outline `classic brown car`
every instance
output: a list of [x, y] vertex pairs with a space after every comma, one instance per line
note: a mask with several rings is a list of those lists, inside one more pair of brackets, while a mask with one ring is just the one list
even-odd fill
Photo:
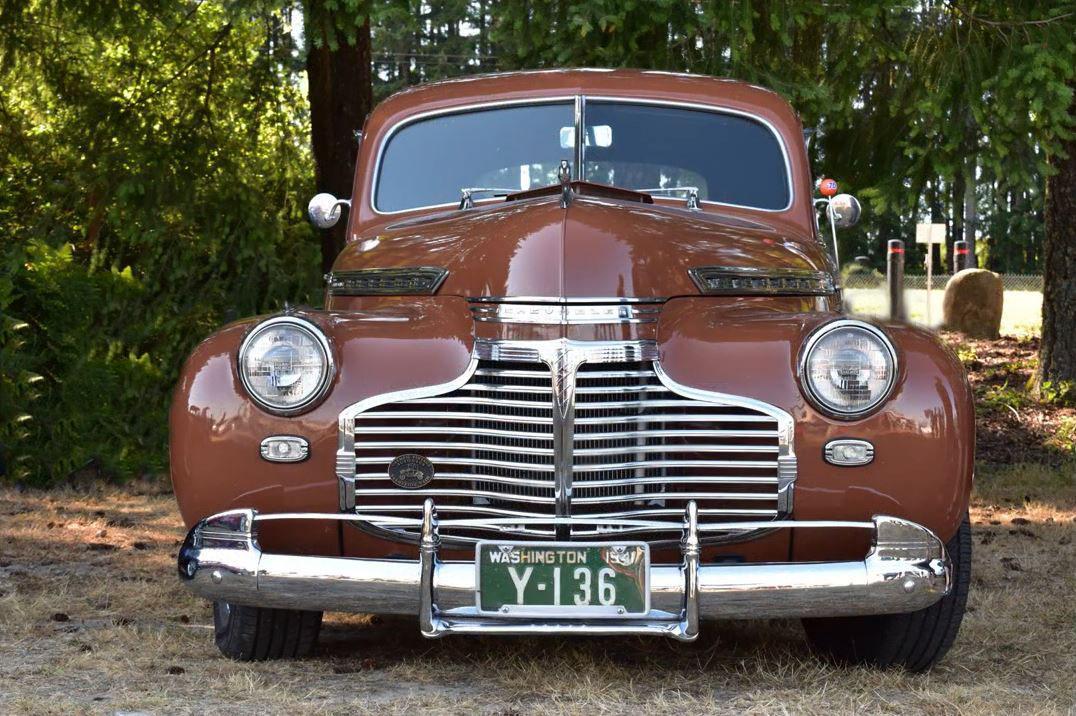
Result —
[[855, 222], [860, 207], [849, 195], [816, 196], [800, 123], [789, 104], [773, 92], [741, 82], [658, 72], [565, 70], [494, 75], [428, 84], [396, 94], [376, 108], [364, 127], [351, 200], [318, 194], [309, 207], [315, 225], [328, 227], [347, 211], [347, 243], [327, 278], [324, 310], [299, 308], [229, 324], [198, 346], [182, 371], [171, 413], [171, 471], [176, 497], [190, 531], [177, 560], [181, 581], [214, 604], [216, 642], [225, 655], [245, 660], [297, 656], [312, 649], [324, 610], [415, 615], [422, 634], [648, 634], [694, 641], [702, 620], [798, 617], [814, 650], [840, 661], [929, 669], [950, 647], [962, 618], [969, 584], [970, 540], [967, 513], [973, 470], [973, 404], [962, 366], [931, 332], [911, 325], [863, 321], [845, 314], [831, 229]]

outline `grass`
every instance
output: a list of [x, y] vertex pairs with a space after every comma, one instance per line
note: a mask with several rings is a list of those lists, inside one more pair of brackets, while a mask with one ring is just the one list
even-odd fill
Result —
[[305, 661], [241, 665], [221, 658], [212, 643], [210, 608], [183, 590], [174, 576], [174, 557], [183, 531], [170, 494], [100, 487], [90, 492], [0, 490], [0, 654], [0, 712], [37, 714], [82, 712], [377, 713], [445, 712], [450, 713], [741, 713], [780, 712], [1071, 713], [1076, 696], [1072, 674], [1076, 672], [1076, 484], [1076, 463], [1059, 470], [1030, 465], [982, 469], [972, 511], [976, 539], [970, 609], [956, 645], [939, 667], [926, 675], [839, 668], [817, 662], [809, 653], [797, 622], [728, 622], [707, 626], [700, 643], [685, 645], [652, 639], [421, 639], [415, 619], [327, 615], [319, 652]]
[[[1026, 291], [1006, 290], [1000, 331], [1002, 335], [1023, 336], [1038, 335], [1042, 320], [1042, 293], [1037, 291]], [[932, 291], [930, 303], [931, 312], [930, 321], [927, 320], [927, 293], [925, 289], [908, 289], [905, 293], [905, 305], [909, 320], [925, 325], [938, 326], [942, 323], [942, 304], [944, 291], [940, 289]], [[888, 316], [888, 298], [884, 288], [876, 289], [847, 289], [845, 293], [854, 313], [870, 316]]]

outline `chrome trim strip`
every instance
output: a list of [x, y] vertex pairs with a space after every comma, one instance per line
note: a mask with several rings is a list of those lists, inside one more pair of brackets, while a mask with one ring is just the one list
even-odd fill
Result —
[[934, 603], [952, 589], [952, 565], [939, 538], [923, 526], [902, 519], [878, 515], [868, 522], [830, 520], [775, 523], [743, 522], [728, 526], [748, 533], [760, 526], [788, 529], [870, 529], [874, 544], [862, 561], [700, 565], [701, 530], [693, 502], [682, 513], [681, 564], [650, 565], [650, 611], [645, 617], [613, 620], [580, 618], [567, 611], [550, 619], [501, 619], [476, 613], [476, 571], [474, 561], [444, 562], [438, 557], [442, 542], [439, 531], [449, 522], [440, 520], [432, 500], [425, 500], [420, 518], [397, 518], [420, 528], [419, 560], [373, 559], [303, 556], [263, 553], [257, 541], [257, 523], [274, 520], [362, 520], [364, 515], [289, 513], [260, 515], [252, 510], [234, 510], [206, 518], [189, 531], [176, 560], [180, 581], [194, 593], [210, 600], [277, 608], [417, 615], [422, 633], [433, 638], [452, 633], [518, 633], [657, 634], [683, 640], [693, 639], [700, 618], [741, 619], [838, 616], [913, 612]]
[[[774, 135], [781, 150], [788, 184], [789, 200], [786, 206], [780, 209], [770, 209], [706, 200], [699, 201], [702, 205], [725, 206], [769, 213], [779, 213], [787, 211], [793, 207], [796, 195], [789, 151], [782, 135], [770, 121], [758, 115], [722, 105], [631, 97], [615, 97], [595, 95], [566, 95], [564, 96], [531, 98], [519, 100], [504, 100], [461, 105], [420, 113], [401, 119], [387, 131], [378, 148], [370, 183], [370, 209], [374, 214], [388, 216], [432, 209], [458, 206], [458, 201], [454, 201], [393, 211], [379, 211], [376, 206], [376, 195], [384, 151], [394, 134], [408, 124], [431, 117], [499, 107], [553, 104], [560, 102], [573, 102], [573, 112], [576, 123], [584, 121], [585, 104], [587, 100], [656, 106], [666, 106], [700, 110], [743, 117], [760, 123]], [[583, 143], [578, 128], [576, 134], [577, 145]], [[582, 163], [577, 159], [576, 173], [581, 171]], [[498, 201], [496, 199], [488, 199], [484, 202]]]
[[663, 303], [668, 301], [670, 297], [571, 297], [527, 296], [489, 296], [467, 298], [470, 303], [540, 304], [616, 304]]
[[597, 363], [649, 361], [658, 359], [657, 347], [653, 341], [585, 341], [569, 339], [556, 339], [540, 341], [499, 341], [478, 339], [475, 346], [476, 355], [485, 360], [519, 362], [541, 362], [545, 363], [560, 356], [572, 361], [581, 358], [580, 363], [590, 362]]
[[585, 165], [585, 97], [582, 95], [575, 95], [574, 112], [575, 141], [573, 174], [577, 180], [584, 180], [583, 172]]
[[[701, 266], [688, 269], [689, 276], [703, 295], [778, 295], [801, 296], [825, 296], [835, 293], [836, 287], [832, 276], [826, 272], [809, 269], [712, 266]], [[724, 284], [714, 286], [715, 281]]]
[[[772, 529], [828, 528], [833, 529], [874, 529], [877, 525], [872, 521], [842, 520], [783, 520], [778, 522], [760, 521], [741, 521], [698, 526], [700, 531], [727, 531], [750, 532], [761, 528]], [[505, 517], [450, 520], [438, 519], [441, 526], [456, 524], [514, 524], [521, 522], [532, 524], [600, 524], [609, 517], [600, 515], [587, 515], [562, 518], [544, 516], [528, 517]], [[324, 520], [346, 522], [360, 522], [381, 516], [362, 513], [260, 513], [250, 509], [252, 523], [297, 520]], [[388, 519], [396, 524], [421, 528], [422, 518], [397, 517]], [[648, 520], [628, 520], [628, 524], [649, 527], [663, 526], [668, 523]], [[224, 516], [247, 510], [240, 510], [221, 513], [203, 521], [210, 524]], [[683, 514], [685, 510], [671, 509], [670, 513]], [[706, 510], [697, 509], [697, 514], [704, 514]], [[455, 509], [472, 509], [455, 506]], [[451, 508], [441, 507], [442, 511]]]
[[[570, 518], [573, 529], [590, 523], [599, 527], [614, 519], [629, 518], [631, 526], [648, 529], [677, 530], [677, 526], [671, 522], [636, 519], [680, 515], [682, 510], [671, 508], [645, 509], [597, 513], [589, 513], [583, 517]], [[556, 524], [556, 518], [542, 513], [477, 506], [442, 505], [439, 509], [444, 513], [469, 513], [498, 515], [493, 523], [476, 518], [460, 518], [464, 526], [476, 528], [518, 524], [517, 518], [533, 518], [536, 524]], [[778, 513], [773, 509], [740, 509], [700, 508], [698, 512], [700, 516], [710, 515], [735, 516], [760, 520], [764, 517], [775, 517]], [[421, 509], [421, 505], [382, 505], [377, 505], [378, 515], [365, 515], [364, 519], [369, 520], [384, 517], [380, 512], [414, 512]], [[706, 528], [710, 531], [720, 532], [720, 524]], [[355, 513], [335, 513], [350, 518]], [[455, 521], [448, 521], [449, 526], [461, 526]], [[401, 526], [414, 526], [404, 522]], [[769, 520], [760, 523], [770, 525]]]
[[487, 303], [477, 303], [469, 307], [476, 321], [485, 322], [555, 325], [656, 323], [661, 309], [658, 305], [620, 303], [612, 304], [569, 304], [539, 303], [531, 304], [506, 302], [497, 304]]
[[[267, 412], [275, 415], [288, 416], [298, 415], [314, 407], [326, 396], [335, 376], [336, 366], [332, 348], [328, 338], [321, 328], [311, 321], [297, 316], [285, 314], [272, 317], [255, 324], [243, 338], [236, 355], [235, 369], [241, 384], [252, 402]], [[291, 325], [309, 334], [321, 347], [326, 361], [320, 377], [321, 384], [318, 389], [306, 400], [300, 404], [282, 408], [269, 403], [256, 394], [250, 387], [243, 367], [246, 353], [251, 342], [263, 331], [272, 326], [282, 324]]]
[[[337, 296], [413, 295], [434, 295], [448, 276], [448, 270], [440, 267], [423, 266], [395, 268], [372, 268], [331, 272], [326, 276], [327, 288], [330, 295]], [[372, 279], [385, 285], [364, 287], [360, 285], [364, 279]]]

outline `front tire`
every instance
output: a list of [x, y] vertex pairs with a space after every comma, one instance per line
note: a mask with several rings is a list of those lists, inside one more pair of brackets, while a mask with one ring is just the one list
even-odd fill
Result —
[[220, 602], [214, 602], [213, 606], [215, 642], [220, 651], [230, 658], [241, 661], [256, 661], [303, 657], [309, 654], [316, 642], [323, 616], [323, 612], [261, 608]]
[[956, 534], [945, 546], [952, 563], [953, 583], [950, 593], [931, 606], [911, 613], [852, 617], [802, 619], [810, 647], [819, 655], [842, 664], [859, 664], [882, 668], [900, 666], [912, 672], [921, 672], [932, 668], [947, 652], [955, 639], [965, 611], [970, 582], [972, 547], [970, 522], [966, 515]]

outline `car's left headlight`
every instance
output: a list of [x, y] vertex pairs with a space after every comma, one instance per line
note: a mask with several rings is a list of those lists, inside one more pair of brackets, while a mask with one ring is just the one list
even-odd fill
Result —
[[309, 321], [293, 316], [279, 316], [267, 320], [255, 327], [243, 340], [238, 354], [238, 371], [242, 384], [254, 401], [271, 412], [282, 415], [296, 414], [311, 406], [323, 396], [332, 379], [334, 367], [328, 340], [319, 328]]
[[897, 369], [896, 353], [891, 343], [881, 330], [865, 322], [843, 319], [826, 324], [814, 332], [804, 344], [800, 364], [800, 378], [806, 395], [813, 404], [824, 413], [837, 418], [849, 419], [863, 416], [881, 403], [889, 394], [895, 381]]

